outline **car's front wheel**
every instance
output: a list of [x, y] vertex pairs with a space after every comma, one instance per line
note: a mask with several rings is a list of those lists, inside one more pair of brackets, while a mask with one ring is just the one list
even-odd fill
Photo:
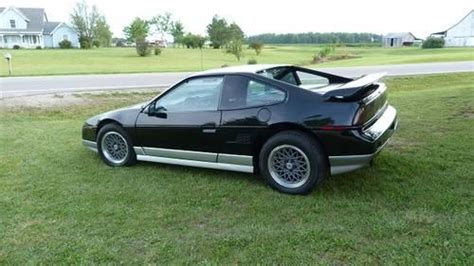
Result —
[[285, 131], [277, 134], [270, 138], [263, 146], [260, 153], [259, 162], [260, 169], [268, 184], [274, 188], [282, 192], [292, 194], [304, 194], [309, 192], [323, 181], [326, 175], [327, 171], [326, 161], [321, 147], [318, 142], [303, 132], [295, 131]]
[[116, 124], [107, 124], [100, 129], [98, 135], [97, 142], [99, 154], [102, 160], [108, 165], [116, 167], [121, 166], [126, 166], [134, 164], [136, 161], [136, 157], [131, 140], [127, 133], [123, 128]]

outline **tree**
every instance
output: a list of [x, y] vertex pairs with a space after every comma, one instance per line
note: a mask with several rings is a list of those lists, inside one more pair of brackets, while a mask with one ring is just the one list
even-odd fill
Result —
[[75, 7], [70, 15], [72, 24], [74, 28], [78, 33], [81, 47], [86, 49], [91, 48], [94, 41], [98, 41], [106, 46], [110, 45], [112, 34], [104, 16], [100, 14], [96, 6], [94, 5], [90, 8], [84, 0], [82, 2], [77, 2]]
[[179, 21], [176, 21], [172, 23], [171, 34], [172, 35], [174, 39], [174, 43], [178, 44], [182, 44], [183, 39], [184, 35], [184, 28], [183, 24]]
[[229, 41], [230, 39], [230, 34], [229, 27], [227, 22], [224, 18], [220, 18], [216, 15], [215, 15], [212, 20], [210, 24], [207, 27], [207, 31], [211, 42], [211, 46], [215, 49], [218, 49], [225, 46]]
[[259, 42], [254, 42], [250, 44], [249, 47], [250, 48], [254, 50], [255, 50], [257, 56], [258, 55], [260, 54], [262, 49], [263, 49], [263, 43]]
[[242, 46], [243, 42], [242, 39], [233, 39], [232, 42], [231, 40], [227, 46], [227, 48], [226, 52], [232, 54], [236, 57], [239, 62], [243, 54], [243, 50]]
[[244, 33], [238, 25], [234, 22], [230, 24], [228, 28], [228, 35], [229, 41], [234, 40], [242, 40], [242, 43], [245, 37]]
[[110, 47], [112, 42], [112, 33], [110, 29], [110, 27], [107, 23], [105, 19], [105, 17], [101, 16], [97, 21], [97, 23], [93, 30], [94, 40], [102, 47]]
[[228, 28], [228, 36], [229, 40], [227, 44], [226, 45], [227, 49], [226, 52], [229, 53], [233, 54], [237, 59], [239, 62], [243, 54], [243, 50], [242, 46], [244, 41], [245, 36], [243, 32], [239, 26], [235, 23], [231, 23]]
[[123, 31], [125, 35], [127, 40], [130, 42], [136, 42], [137, 39], [146, 39], [149, 33], [150, 28], [148, 22], [138, 17], [136, 17], [129, 26], [126, 26]]
[[171, 13], [167, 12], [166, 13], [157, 15], [150, 20], [150, 24], [151, 24], [155, 27], [155, 31], [159, 33], [161, 36], [162, 40], [163, 40], [166, 33], [171, 33], [173, 26], [172, 16]]

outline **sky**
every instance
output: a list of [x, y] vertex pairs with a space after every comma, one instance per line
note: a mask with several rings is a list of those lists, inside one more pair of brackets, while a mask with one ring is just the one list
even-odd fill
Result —
[[[115, 36], [119, 37], [123, 36], [122, 29], [136, 17], [147, 19], [164, 12], [171, 12], [174, 19], [179, 20], [184, 24], [186, 31], [205, 35], [207, 25], [215, 14], [225, 18], [230, 22], [236, 22], [248, 36], [263, 33], [333, 32], [370, 32], [380, 34], [385, 34], [389, 32], [411, 32], [420, 38], [424, 38], [431, 33], [445, 30], [461, 20], [470, 10], [474, 9], [474, 1], [462, 0], [437, 1], [413, 0], [348, 0], [344, 1], [338, 0], [321, 1], [313, 0], [270, 1], [260, 0], [242, 0], [238, 1], [212, 0], [187, 1], [181, 0], [135, 0], [131, 1], [115, 0], [85, 0], [90, 5], [96, 5], [101, 13], [105, 16]], [[33, 7], [39, 7], [44, 8], [50, 21], [70, 22], [69, 14], [78, 0], [0, 0], [0, 6]]]

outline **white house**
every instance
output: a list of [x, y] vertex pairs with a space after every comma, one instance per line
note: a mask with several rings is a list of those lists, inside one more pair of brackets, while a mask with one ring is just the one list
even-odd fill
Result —
[[467, 15], [456, 24], [448, 29], [444, 31], [431, 34], [431, 36], [440, 37], [445, 38], [445, 46], [474, 46], [474, 10], [471, 10]]
[[52, 22], [48, 21], [45, 11], [41, 8], [27, 8], [5, 7], [0, 7], [0, 47], [7, 48], [13, 48], [13, 46], [17, 45], [23, 48], [35, 48], [39, 46], [49, 48], [59, 47], [58, 43], [64, 40], [69, 40], [72, 44], [73, 47], [79, 47], [78, 34], [69, 26], [65, 23], [59, 22]]

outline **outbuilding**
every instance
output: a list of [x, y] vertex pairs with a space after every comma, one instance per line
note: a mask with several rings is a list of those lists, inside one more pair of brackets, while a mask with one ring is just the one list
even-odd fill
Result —
[[383, 46], [386, 47], [394, 47], [411, 46], [418, 42], [421, 42], [421, 39], [416, 38], [411, 32], [400, 32], [396, 33], [387, 33], [389, 34], [383, 36], [382, 38]]
[[444, 38], [445, 42], [445, 46], [459, 47], [474, 46], [474, 10], [471, 10], [468, 14], [457, 23], [448, 29], [440, 32], [432, 33], [431, 36]]

